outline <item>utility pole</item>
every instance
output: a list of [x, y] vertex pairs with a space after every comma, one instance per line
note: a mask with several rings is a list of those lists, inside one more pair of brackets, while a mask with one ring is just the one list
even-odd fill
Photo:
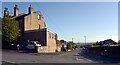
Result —
[[73, 37], [72, 39], [72, 51], [73, 49]]
[[86, 36], [84, 36], [85, 40], [85, 46], [86, 44]]
[[73, 42], [73, 37], [72, 39], [72, 44]]

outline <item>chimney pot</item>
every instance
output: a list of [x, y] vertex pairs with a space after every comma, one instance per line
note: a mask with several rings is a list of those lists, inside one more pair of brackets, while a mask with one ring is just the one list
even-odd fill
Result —
[[18, 5], [15, 4], [14, 11], [14, 16], [18, 16], [18, 12], [19, 10]]
[[19, 6], [15, 4], [15, 7]]
[[33, 12], [33, 8], [32, 8], [30, 3], [29, 10], [29, 14], [32, 14]]
[[5, 8], [4, 13], [4, 17], [8, 16], [9, 15], [8, 8]]

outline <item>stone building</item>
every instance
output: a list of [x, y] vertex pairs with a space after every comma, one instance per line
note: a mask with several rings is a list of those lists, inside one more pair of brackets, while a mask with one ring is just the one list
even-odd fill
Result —
[[[56, 48], [56, 46], [55, 33], [54, 33], [47, 29], [42, 15], [40, 12], [41, 11], [33, 12], [33, 7], [32, 9], [31, 4], [28, 9], [28, 14], [22, 13], [23, 14], [19, 14], [19, 9], [17, 5], [15, 5], [14, 10], [14, 16], [11, 18], [15, 18], [19, 23], [19, 28], [21, 29], [20, 33], [22, 34], [20, 34], [19, 43], [22, 45], [27, 45], [28, 41], [38, 41], [40, 42], [42, 46], [40, 46], [44, 48], [41, 50], [38, 48], [38, 51], [41, 52], [55, 52]], [[5, 9], [4, 14], [4, 16], [8, 14], [8, 9]]]

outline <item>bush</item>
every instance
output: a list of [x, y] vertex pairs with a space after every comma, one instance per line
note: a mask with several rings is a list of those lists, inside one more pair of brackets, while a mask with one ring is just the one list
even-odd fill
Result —
[[76, 48], [78, 48], [78, 45], [76, 45]]
[[75, 48], [75, 43], [73, 43], [72, 48]]
[[72, 44], [68, 44], [67, 46], [67, 50], [68, 49], [72, 50]]

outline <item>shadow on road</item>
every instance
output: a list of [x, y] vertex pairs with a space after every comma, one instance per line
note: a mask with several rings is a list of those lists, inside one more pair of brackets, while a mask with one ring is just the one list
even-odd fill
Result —
[[112, 58], [99, 55], [94, 55], [96, 54], [89, 53], [84, 50], [81, 50], [81, 53], [78, 53], [77, 57], [78, 55], [78, 59], [80, 55], [81, 56], [88, 59], [94, 61], [92, 62], [101, 63], [120, 63], [120, 59], [116, 59]]
[[35, 55], [59, 55], [67, 53], [67, 52], [62, 51], [62, 52], [49, 53], [39, 53], [33, 50], [34, 51], [30, 50], [23, 50], [25, 51], [20, 51], [17, 53], [25, 53], [30, 54], [28, 53]]
[[23, 50], [21, 51], [17, 52], [19, 53], [38, 53], [36, 51], [32, 50]]

